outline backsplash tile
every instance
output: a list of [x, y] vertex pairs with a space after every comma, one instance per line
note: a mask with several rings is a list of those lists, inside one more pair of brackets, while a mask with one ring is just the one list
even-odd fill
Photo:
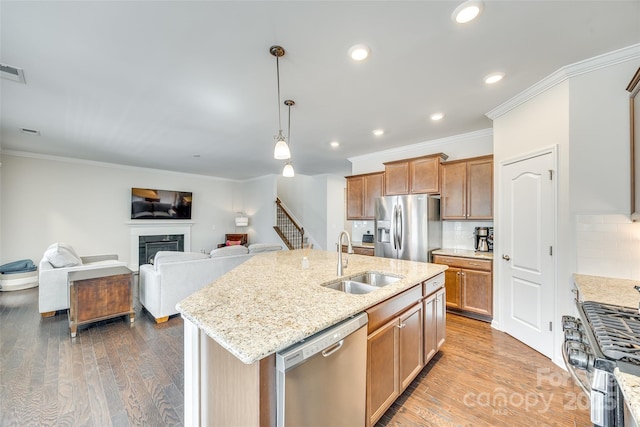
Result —
[[576, 215], [576, 273], [636, 280], [640, 280], [640, 225], [631, 221], [628, 216], [616, 214], [608, 215]]
[[480, 221], [443, 221], [443, 248], [452, 249], [461, 249], [474, 250], [475, 246], [474, 235], [475, 227], [492, 227], [494, 222]]

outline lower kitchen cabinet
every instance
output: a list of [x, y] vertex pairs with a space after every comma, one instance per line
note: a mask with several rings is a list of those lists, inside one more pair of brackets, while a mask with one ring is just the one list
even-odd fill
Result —
[[369, 318], [368, 331], [367, 387], [367, 426], [373, 426], [400, 395], [405, 390], [444, 343], [445, 333], [445, 291], [443, 287], [444, 278], [441, 274], [436, 277], [415, 286], [367, 310]]
[[445, 303], [445, 289], [442, 289], [437, 292], [427, 297], [423, 302], [424, 332], [424, 364], [426, 365], [441, 348], [445, 341], [446, 304]]
[[434, 255], [433, 262], [439, 264], [445, 264], [450, 267], [445, 273], [446, 303], [447, 309], [453, 312], [482, 320], [491, 320], [492, 316], [493, 291], [492, 274], [492, 261], [484, 259], [480, 260], [452, 256]]
[[368, 418], [373, 426], [377, 421], [418, 374], [423, 369], [423, 308], [421, 303], [417, 303], [401, 315], [396, 317], [369, 335], [368, 342]]

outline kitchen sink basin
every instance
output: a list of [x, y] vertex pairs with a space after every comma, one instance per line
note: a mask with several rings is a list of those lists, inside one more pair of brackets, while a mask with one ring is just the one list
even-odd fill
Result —
[[367, 284], [350, 280], [342, 280], [335, 282], [333, 282], [325, 286], [325, 287], [348, 293], [353, 294], [365, 294], [373, 291], [377, 289], [377, 287]]
[[349, 280], [362, 283], [376, 287], [382, 287], [393, 283], [401, 279], [400, 277], [392, 276], [379, 273], [375, 272], [365, 272], [365, 273], [352, 277]]
[[387, 275], [374, 272], [366, 272], [355, 276], [354, 276], [346, 280], [339, 280], [325, 285], [325, 287], [352, 294], [365, 294], [373, 291], [379, 288], [393, 283], [401, 279], [400, 277]]

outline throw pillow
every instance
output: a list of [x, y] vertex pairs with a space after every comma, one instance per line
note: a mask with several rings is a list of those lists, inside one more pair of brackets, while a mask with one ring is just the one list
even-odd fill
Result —
[[241, 244], [241, 240], [227, 240], [226, 242], [226, 246], [232, 246], [239, 245]]
[[79, 265], [83, 265], [81, 259], [75, 253], [75, 252], [71, 246], [63, 243], [56, 243], [48, 247], [44, 254], [44, 258], [55, 268], [70, 267]]

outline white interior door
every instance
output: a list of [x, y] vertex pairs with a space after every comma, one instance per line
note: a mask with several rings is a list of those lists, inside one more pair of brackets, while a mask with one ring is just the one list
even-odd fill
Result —
[[552, 255], [555, 233], [555, 151], [551, 151], [514, 162], [502, 165], [501, 175], [500, 252], [495, 257], [500, 269], [500, 287], [504, 319], [504, 331], [550, 358], [553, 356], [553, 344], [552, 321], [554, 317], [555, 267]]

